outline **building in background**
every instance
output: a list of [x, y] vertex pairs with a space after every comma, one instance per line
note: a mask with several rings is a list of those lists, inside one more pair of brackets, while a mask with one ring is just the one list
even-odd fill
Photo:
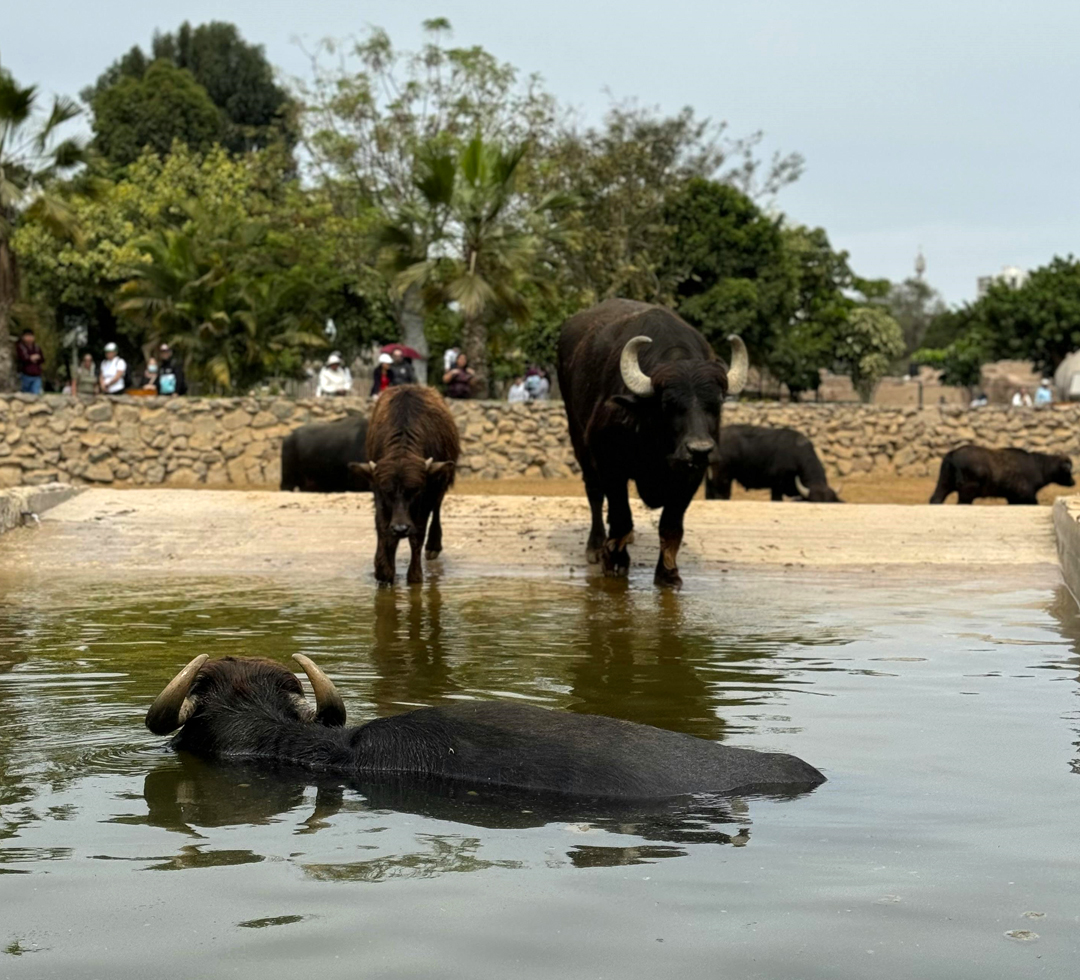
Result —
[[999, 273], [987, 276], [981, 276], [977, 278], [977, 298], [982, 298], [987, 294], [991, 286], [998, 282], [1002, 282], [1015, 289], [1021, 287], [1028, 279], [1028, 272], [1015, 266], [1004, 266]]

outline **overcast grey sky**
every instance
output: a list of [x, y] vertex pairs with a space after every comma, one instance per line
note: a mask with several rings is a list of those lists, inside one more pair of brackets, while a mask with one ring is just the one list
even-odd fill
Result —
[[919, 245], [928, 260], [927, 278], [954, 304], [974, 296], [976, 277], [1012, 263], [1030, 269], [1061, 253], [1080, 252], [1080, 84], [1080, 2], [1076, 0], [935, 0], [663, 0], [503, 2], [402, 0], [377, 2], [244, 0], [98, 0], [0, 0], [0, 60], [22, 82], [73, 95], [133, 44], [147, 45], [155, 28], [171, 30], [182, 21], [233, 20], [247, 39], [265, 45], [270, 60], [288, 75], [303, 74], [307, 63], [295, 41], [353, 34], [372, 24], [387, 28], [399, 48], [418, 44], [422, 19], [442, 15], [452, 20], [456, 44], [480, 44], [524, 70], [540, 72], [553, 92], [589, 119], [599, 119], [611, 94], [674, 110], [684, 105], [729, 124], [733, 136], [764, 129], [767, 149], [799, 150], [808, 168], [799, 182], [783, 191], [777, 205], [796, 221], [826, 227], [835, 246], [848, 250], [859, 274], [899, 279], [909, 274]]

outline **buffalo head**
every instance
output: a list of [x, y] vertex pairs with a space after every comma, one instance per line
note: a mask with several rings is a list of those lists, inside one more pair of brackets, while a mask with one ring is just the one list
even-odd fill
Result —
[[826, 483], [812, 483], [810, 488], [803, 484], [797, 474], [794, 479], [796, 488], [802, 500], [809, 502], [828, 503], [833, 502], [842, 503], [839, 493], [842, 488], [839, 484], [835, 490]]
[[[344, 725], [346, 717], [344, 704], [333, 683], [311, 660], [299, 653], [292, 658], [299, 663], [310, 681], [317, 702], [313, 707], [307, 700], [299, 681], [293, 673], [276, 662], [260, 658], [242, 659], [227, 657], [208, 662], [208, 655], [200, 655], [187, 664], [160, 693], [146, 715], [145, 724], [155, 734], [164, 735], [188, 725], [198, 727], [200, 722], [219, 723], [227, 727], [231, 723], [239, 724], [242, 717], [241, 708], [257, 709], [258, 715], [284, 721], [320, 724], [331, 727]], [[211, 738], [222, 732], [207, 732]]]
[[1071, 487], [1075, 485], [1075, 480], [1073, 475], [1071, 458], [1062, 455], [1055, 458], [1057, 464], [1054, 468], [1051, 482], [1067, 487]]
[[658, 366], [650, 376], [641, 369], [638, 358], [638, 349], [651, 343], [653, 339], [642, 335], [630, 339], [624, 346], [620, 359], [621, 378], [632, 394], [615, 396], [615, 401], [632, 412], [663, 448], [670, 461], [704, 470], [710, 454], [715, 449], [723, 399], [727, 396], [739, 393], [745, 385], [748, 371], [748, 358], [745, 346], [738, 336], [729, 336], [733, 354], [731, 367], [726, 369], [722, 361], [691, 359], [667, 361]]
[[377, 526], [387, 529], [390, 534], [402, 538], [423, 533], [430, 508], [429, 489], [444, 489], [455, 465], [452, 460], [440, 461], [408, 453], [404, 453], [376, 461], [349, 464], [350, 473], [369, 481], [375, 500]]

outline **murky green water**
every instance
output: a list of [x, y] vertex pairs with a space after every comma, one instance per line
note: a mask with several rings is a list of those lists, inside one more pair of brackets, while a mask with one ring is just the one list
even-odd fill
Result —
[[[0, 977], [470, 977], [1074, 977], [1080, 949], [1080, 657], [1080, 618], [1068, 593], [1045, 578], [995, 582], [734, 572], [693, 578], [679, 596], [618, 584], [509, 579], [429, 582], [422, 590], [375, 593], [369, 586], [202, 582], [15, 587], [0, 603]], [[262, 771], [214, 767], [175, 757], [141, 726], [146, 707], [177, 668], [198, 653], [314, 657], [343, 691], [352, 720], [457, 698], [522, 698], [558, 709], [604, 713], [758, 748], [792, 751], [824, 770], [831, 780], [810, 795], [790, 801], [746, 799], [601, 815], [483, 796], [455, 800], [332, 783], [296, 782]]]

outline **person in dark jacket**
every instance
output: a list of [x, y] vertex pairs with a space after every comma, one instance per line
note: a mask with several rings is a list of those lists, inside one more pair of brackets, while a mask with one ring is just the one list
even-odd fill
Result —
[[391, 359], [390, 372], [393, 386], [416, 383], [415, 372], [411, 361], [404, 357], [404, 352], [399, 346], [391, 350]]
[[179, 395], [185, 395], [187, 391], [186, 382], [182, 366], [174, 356], [170, 346], [166, 343], [162, 343], [159, 349], [158, 371], [154, 386], [160, 396]]
[[42, 372], [44, 361], [44, 355], [40, 347], [36, 344], [34, 332], [29, 328], [22, 332], [20, 339], [16, 344], [16, 360], [21, 392], [39, 395], [43, 392]]
[[466, 354], [463, 352], [458, 354], [455, 366], [444, 374], [443, 380], [446, 385], [445, 393], [447, 398], [462, 399], [468, 399], [473, 397], [473, 385], [475, 378], [475, 371], [468, 366], [468, 359]]

